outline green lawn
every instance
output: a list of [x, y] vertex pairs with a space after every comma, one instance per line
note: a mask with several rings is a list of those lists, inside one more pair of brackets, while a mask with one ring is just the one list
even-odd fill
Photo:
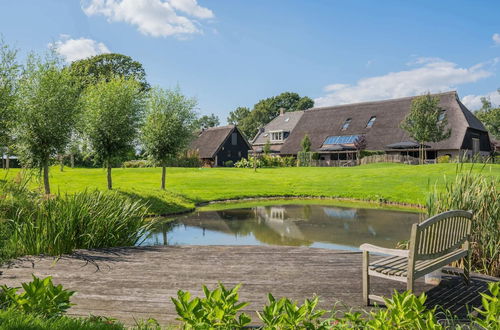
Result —
[[[153, 213], [162, 214], [183, 211], [194, 207], [195, 203], [225, 199], [236, 199], [246, 197], [291, 196], [320, 196], [349, 198], [363, 200], [385, 201], [415, 204], [424, 204], [428, 191], [436, 184], [441, 185], [445, 178], [451, 178], [457, 174], [457, 164], [442, 164], [415, 166], [384, 163], [346, 168], [272, 168], [258, 169], [256, 173], [251, 169], [223, 168], [168, 168], [167, 173], [167, 191], [163, 192], [159, 189], [161, 170], [157, 168], [113, 169], [113, 184], [117, 192], [151, 202]], [[106, 172], [102, 169], [65, 168], [65, 172], [60, 172], [58, 167], [51, 167], [51, 183], [53, 192], [70, 193], [85, 190], [106, 189]], [[500, 165], [474, 165], [471, 170], [487, 175], [500, 176]], [[13, 169], [5, 176], [14, 177], [20, 171]], [[472, 165], [463, 165], [462, 171], [469, 170]], [[33, 182], [35, 187], [40, 182]]]

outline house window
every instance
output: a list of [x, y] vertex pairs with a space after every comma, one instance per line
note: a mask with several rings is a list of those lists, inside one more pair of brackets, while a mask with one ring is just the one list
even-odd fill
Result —
[[229, 150], [227, 154], [227, 157], [230, 158], [231, 158], [231, 151]]
[[235, 146], [237, 145], [237, 133], [235, 132], [233, 132], [231, 137], [232, 145]]
[[479, 138], [472, 138], [472, 145], [473, 153], [474, 155], [479, 153], [480, 149], [480, 142]]
[[352, 118], [350, 118], [346, 119], [346, 120], [342, 126], [342, 130], [346, 130], [349, 126], [352, 120]]
[[283, 141], [283, 131], [275, 131], [277, 132], [273, 132], [269, 133], [271, 134], [271, 141]]
[[238, 151], [238, 156], [240, 159], [242, 155], [241, 151]]
[[444, 120], [446, 116], [446, 115], [445, 111], [441, 111], [438, 117], [438, 121], [440, 122]]
[[376, 116], [372, 116], [367, 123], [366, 128], [371, 128], [373, 126], [376, 119]]

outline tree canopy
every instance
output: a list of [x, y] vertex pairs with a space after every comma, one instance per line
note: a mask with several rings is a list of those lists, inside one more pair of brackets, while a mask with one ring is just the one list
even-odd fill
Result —
[[[500, 139], [500, 104], [498, 107], [494, 107], [490, 100], [484, 97], [481, 99], [482, 105], [481, 109], [475, 112], [475, 114], [480, 121], [484, 124], [490, 134], [497, 139]], [[498, 93], [500, 94], [500, 89], [497, 89]]]
[[109, 81], [116, 76], [128, 79], [133, 79], [140, 83], [142, 90], [146, 90], [150, 87], [146, 79], [146, 73], [141, 63], [132, 59], [131, 57], [125, 55], [113, 53], [103, 54], [72, 62], [69, 67], [69, 71], [78, 78], [84, 87], [97, 84], [101, 80]]
[[149, 96], [146, 102], [146, 116], [144, 125], [142, 128], [141, 140], [147, 156], [162, 167], [162, 174], [161, 189], [165, 189], [166, 164], [169, 159], [176, 156], [187, 147], [193, 136], [193, 126], [196, 116], [194, 109], [197, 103], [196, 99], [188, 98], [181, 93], [179, 89], [173, 90], [164, 90], [160, 88], [154, 88], [149, 91]]
[[414, 98], [412, 102], [410, 112], [404, 120], [400, 124], [403, 129], [407, 131], [410, 136], [420, 144], [421, 150], [421, 159], [423, 162], [423, 144], [427, 142], [438, 142], [449, 137], [451, 133], [451, 129], [447, 128], [448, 124], [444, 109], [439, 106], [439, 98], [431, 95], [428, 92], [427, 94]]
[[299, 94], [291, 92], [284, 92], [279, 95], [261, 100], [257, 103], [256, 103], [251, 111], [247, 108], [240, 107], [229, 114], [228, 121], [229, 123], [238, 125], [245, 135], [249, 138], [253, 138], [260, 127], [264, 126], [277, 116], [279, 115], [280, 109], [284, 109], [285, 112], [304, 110], [314, 106], [314, 101], [310, 98], [306, 96], [302, 97]]
[[131, 149], [135, 147], [134, 143], [142, 122], [144, 107], [144, 94], [141, 90], [141, 84], [134, 80], [121, 77], [117, 77], [107, 80], [101, 80], [97, 84], [88, 86], [82, 96], [82, 102], [84, 109], [84, 134], [90, 145], [97, 160], [108, 168], [108, 189], [112, 189], [111, 167], [114, 163], [123, 159]]
[[218, 117], [214, 114], [210, 114], [212, 115], [204, 115], [195, 121], [195, 128], [200, 129], [206, 129], [211, 127], [215, 127], [220, 125], [220, 121]]
[[65, 149], [70, 140], [71, 134], [76, 124], [78, 113], [78, 102], [79, 90], [74, 78], [66, 70], [62, 70], [55, 59], [42, 60], [32, 54], [28, 60], [19, 82], [18, 96], [16, 100], [16, 124], [14, 129], [17, 151], [24, 163], [43, 169], [44, 185], [46, 194], [50, 194], [50, 189], [48, 172], [50, 159]]

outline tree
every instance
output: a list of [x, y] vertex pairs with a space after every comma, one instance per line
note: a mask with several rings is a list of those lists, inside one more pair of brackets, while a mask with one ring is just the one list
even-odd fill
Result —
[[445, 110], [439, 106], [439, 98], [431, 96], [429, 92], [427, 94], [414, 98], [412, 102], [410, 112], [400, 124], [401, 128], [407, 131], [410, 136], [419, 143], [420, 159], [420, 163], [422, 164], [424, 160], [424, 144], [430, 142], [438, 142], [447, 138], [451, 135], [451, 129], [447, 128], [447, 120], [446, 115], [443, 116]]
[[245, 107], [237, 107], [234, 111], [230, 112], [228, 117], [227, 120], [228, 124], [240, 126], [243, 121], [250, 113], [251, 112], [249, 108]]
[[360, 135], [354, 142], [354, 146], [356, 149], [357, 162], [358, 166], [360, 164], [361, 156], [361, 151], [366, 149], [367, 145], [367, 143], [366, 139], [364, 135]]
[[220, 125], [220, 121], [218, 117], [214, 114], [210, 114], [212, 115], [205, 115], [201, 117], [195, 121], [195, 128], [204, 129], [210, 128], [211, 127], [215, 127]]
[[269, 139], [268, 139], [264, 145], [263, 150], [264, 155], [266, 155], [266, 156], [270, 154], [271, 150], [271, 145]]
[[0, 156], [5, 152], [7, 156], [5, 166], [8, 170], [9, 166], [9, 152], [12, 147], [13, 142], [11, 129], [15, 118], [14, 111], [14, 107], [17, 90], [17, 81], [20, 69], [20, 65], [16, 62], [17, 50], [6, 45], [0, 35]]
[[122, 54], [111, 53], [109, 54], [101, 54], [88, 58], [72, 62], [68, 70], [76, 77], [78, 78], [84, 88], [90, 85], [95, 85], [101, 80], [109, 81], [115, 77], [122, 77], [128, 79], [133, 79], [140, 83], [142, 90], [146, 90], [150, 87], [146, 79], [146, 74], [141, 62], [135, 61], [130, 57]]
[[142, 128], [141, 140], [147, 156], [162, 167], [161, 189], [165, 190], [166, 172], [167, 160], [176, 156], [187, 147], [190, 141], [193, 136], [192, 132], [193, 126], [196, 116], [194, 109], [197, 103], [196, 99], [188, 98], [182, 94], [178, 89], [174, 90], [164, 90], [160, 88], [152, 88], [146, 103], [146, 117], [144, 126]]
[[52, 58], [43, 60], [31, 54], [27, 61], [26, 67], [20, 78], [18, 93], [16, 100], [16, 124], [14, 133], [19, 154], [25, 163], [43, 170], [43, 178], [45, 193], [50, 195], [49, 172], [49, 161], [66, 147], [70, 139], [71, 133], [76, 124], [78, 113], [78, 98], [79, 94], [78, 87], [73, 77], [60, 67], [57, 60]]
[[286, 112], [289, 112], [303, 110], [313, 107], [314, 101], [308, 97], [301, 97], [299, 94], [290, 92], [284, 92], [277, 96], [261, 100], [253, 107], [252, 111], [246, 111], [247, 108], [238, 108], [233, 112], [231, 112], [227, 122], [233, 122], [237, 120], [237, 123], [246, 136], [251, 139], [255, 136], [259, 128], [266, 125], [280, 113], [280, 108], [284, 108]]
[[[489, 133], [497, 139], [500, 139], [500, 106], [495, 108], [493, 106], [490, 100], [484, 97], [480, 99], [482, 103], [482, 108], [475, 113], [476, 117], [484, 124], [487, 129]], [[500, 94], [500, 89], [498, 89], [498, 93]]]
[[302, 140], [301, 142], [302, 152], [310, 152], [311, 148], [311, 142], [309, 136], [306, 134]]
[[117, 162], [123, 159], [135, 147], [134, 142], [138, 134], [138, 130], [142, 123], [142, 117], [144, 109], [144, 95], [141, 84], [134, 80], [116, 76], [108, 81], [102, 80], [96, 84], [88, 86], [82, 96], [82, 102], [84, 110], [84, 133], [90, 144], [96, 159], [107, 168], [107, 181], [108, 189], [112, 190], [112, 166]]

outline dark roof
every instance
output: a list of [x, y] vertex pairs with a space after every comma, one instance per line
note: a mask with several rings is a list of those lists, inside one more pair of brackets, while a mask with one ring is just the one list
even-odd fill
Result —
[[[410, 111], [412, 100], [416, 97], [407, 97], [396, 99], [308, 109], [304, 113], [290, 135], [285, 141], [281, 149], [281, 154], [296, 154], [301, 148], [300, 143], [306, 133], [310, 136], [313, 152], [320, 149], [327, 136], [355, 135], [365, 135], [368, 150], [384, 150], [387, 145], [399, 142], [412, 140], [404, 130], [400, 128], [400, 124]], [[439, 105], [446, 110], [447, 120], [452, 130], [450, 138], [437, 143], [430, 143], [430, 148], [460, 150], [466, 131], [470, 127], [484, 131], [484, 127], [465, 106], [459, 102], [456, 91], [432, 95], [439, 97]], [[372, 116], [377, 117], [372, 128], [365, 127]], [[341, 129], [347, 118], [351, 118], [350, 126], [345, 130]]]
[[276, 117], [263, 128], [263, 131], [258, 132], [252, 142], [253, 145], [264, 145], [269, 138], [269, 132], [281, 130], [287, 132], [291, 132], [294, 128], [302, 116], [305, 111], [295, 111], [293, 112], [285, 112], [283, 115], [279, 115]]
[[[234, 130], [240, 130], [234, 125], [229, 125], [227, 126], [213, 127], [201, 131], [197, 138], [191, 143], [189, 149], [197, 151], [200, 158], [214, 158], [219, 149]], [[249, 149], [251, 148], [246, 139], [244, 139], [247, 144]], [[240, 135], [244, 138], [244, 137], [240, 131]]]
[[[402, 141], [404, 142], [399, 142], [387, 145], [386, 147], [390, 149], [406, 149], [419, 148], [419, 144], [415, 142], [409, 141]], [[425, 148], [429, 148], [431, 146], [425, 145], [424, 146]]]

